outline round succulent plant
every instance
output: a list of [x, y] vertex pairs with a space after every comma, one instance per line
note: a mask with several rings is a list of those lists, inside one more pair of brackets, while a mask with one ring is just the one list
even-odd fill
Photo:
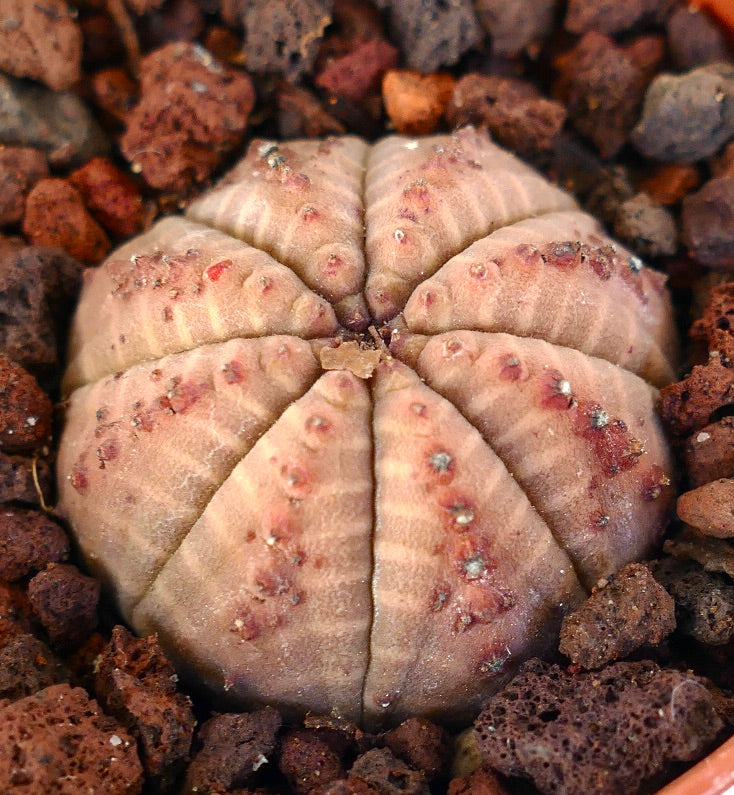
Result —
[[179, 216], [164, 219], [87, 273], [70, 340], [65, 427], [59, 453], [59, 511], [69, 520], [90, 567], [102, 578], [128, 621], [141, 633], [156, 632], [183, 672], [241, 703], [264, 701], [295, 711], [333, 711], [374, 725], [418, 713], [447, 720], [465, 720], [520, 662], [555, 641], [561, 617], [596, 581], [656, 548], [669, 512], [671, 462], [655, 412], [656, 388], [674, 376], [675, 338], [664, 278], [607, 238], [595, 220], [577, 209], [574, 199], [470, 127], [454, 135], [414, 139], [392, 136], [371, 145], [355, 137], [283, 143], [258, 141], [224, 180]]

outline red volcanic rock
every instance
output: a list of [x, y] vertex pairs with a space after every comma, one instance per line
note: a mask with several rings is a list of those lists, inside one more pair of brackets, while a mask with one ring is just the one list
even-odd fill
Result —
[[0, 514], [0, 579], [8, 581], [18, 580], [32, 571], [44, 568], [49, 563], [65, 560], [69, 552], [69, 540], [63, 529], [42, 512], [11, 507], [6, 507]]
[[50, 440], [53, 407], [50, 399], [40, 387], [34, 377], [4, 353], [0, 353], [0, 449], [5, 452], [14, 453], [28, 453], [40, 448]]
[[0, 226], [15, 224], [22, 220], [25, 206], [25, 198], [31, 187], [40, 179], [48, 176], [48, 168], [44, 154], [40, 150], [29, 147], [7, 147], [0, 145]]
[[167, 217], [88, 273], [71, 334], [64, 390], [69, 399], [58, 462], [60, 512], [71, 524], [89, 563], [138, 633], [155, 633], [179, 670], [237, 703], [269, 702], [288, 712], [329, 711], [370, 724], [397, 723], [413, 714], [458, 721], [474, 711], [520, 661], [554, 644], [561, 616], [599, 579], [656, 549], [671, 508], [671, 460], [655, 414], [656, 388], [675, 375], [675, 337], [664, 279], [611, 240], [571, 197], [469, 127], [456, 134], [414, 139], [392, 136], [370, 146], [356, 137], [282, 143], [259, 140], [216, 188], [190, 205], [185, 217]]

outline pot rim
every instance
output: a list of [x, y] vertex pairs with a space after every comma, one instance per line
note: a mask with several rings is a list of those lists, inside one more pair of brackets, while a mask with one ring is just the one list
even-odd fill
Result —
[[656, 795], [734, 795], [734, 735], [689, 770], [657, 792]]

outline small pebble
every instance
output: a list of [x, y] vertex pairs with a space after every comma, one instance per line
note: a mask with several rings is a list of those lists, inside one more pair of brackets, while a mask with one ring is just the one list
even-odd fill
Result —
[[79, 165], [95, 155], [104, 154], [109, 150], [109, 142], [83, 101], [71, 91], [55, 92], [42, 86], [16, 79], [0, 73], [0, 144], [36, 147], [45, 152], [50, 165], [55, 168], [71, 167]]
[[346, 132], [345, 126], [338, 120], [327, 112], [314, 94], [305, 88], [284, 81], [279, 84], [277, 92], [278, 120], [279, 136], [284, 139], [306, 137], [324, 137], [330, 135], [338, 135]]
[[372, 39], [364, 42], [357, 42], [353, 50], [340, 57], [330, 59], [315, 77], [315, 83], [330, 94], [357, 103], [362, 102], [367, 94], [378, 89], [384, 73], [398, 64], [399, 52], [393, 45], [382, 39]]
[[34, 576], [28, 584], [28, 597], [35, 613], [55, 646], [67, 648], [80, 643], [93, 630], [97, 623], [97, 610], [100, 593], [100, 584], [97, 580], [82, 574], [74, 565], [62, 563], [50, 563], [45, 569]]
[[104, 231], [89, 213], [78, 190], [67, 180], [60, 178], [47, 178], [39, 181], [28, 194], [23, 225], [23, 232], [33, 246], [57, 246], [63, 248], [73, 257], [83, 263], [91, 265], [99, 263], [112, 246]]
[[642, 114], [632, 133], [631, 141], [643, 155], [657, 160], [691, 163], [714, 154], [734, 135], [734, 66], [722, 63], [700, 67], [682, 75], [660, 74], [652, 82], [646, 92]]
[[712, 269], [734, 273], [734, 175], [710, 179], [699, 191], [684, 197], [681, 215], [681, 235], [683, 243], [687, 246], [690, 256]]
[[423, 773], [413, 769], [399, 760], [388, 748], [375, 748], [361, 755], [356, 759], [349, 772], [349, 779], [358, 778], [371, 785], [382, 795], [429, 795], [429, 789], [427, 781]]
[[6, 453], [30, 453], [50, 443], [53, 407], [50, 399], [39, 386], [35, 378], [5, 353], [0, 353], [0, 449]]
[[564, 23], [564, 27], [571, 33], [580, 34], [593, 30], [609, 35], [619, 33], [629, 29], [642, 20], [651, 20], [657, 12], [661, 11], [669, 0], [568, 0], [568, 4]]
[[378, 0], [377, 5], [382, 8], [389, 7], [391, 25], [400, 42], [406, 64], [409, 68], [424, 73], [431, 73], [443, 66], [453, 65], [469, 50], [479, 44], [482, 38], [482, 30], [470, 0], [385, 0]]
[[414, 769], [423, 771], [429, 780], [435, 779], [447, 769], [451, 748], [449, 735], [444, 729], [424, 718], [412, 717], [382, 735], [386, 745], [395, 755], [406, 762]]
[[720, 61], [731, 60], [734, 54], [723, 29], [711, 16], [693, 5], [683, 4], [673, 10], [666, 21], [667, 40], [671, 59], [677, 70], [686, 71], [703, 65]]
[[674, 218], [671, 212], [660, 204], [654, 201], [645, 193], [640, 193], [622, 202], [617, 210], [614, 223], [614, 235], [628, 245], [641, 257], [656, 257], [675, 253], [677, 246], [677, 230]]
[[734, 416], [729, 416], [693, 432], [686, 441], [683, 451], [683, 456], [689, 481], [692, 487], [700, 486], [713, 480], [724, 477], [734, 477]]
[[544, 40], [550, 36], [553, 30], [555, 12], [557, 5], [556, 0], [475, 0], [474, 4], [477, 16], [481, 25], [490, 34], [492, 53], [498, 56], [514, 57], [526, 50], [532, 51], [537, 49]]
[[141, 231], [145, 220], [145, 207], [138, 187], [129, 174], [120, 170], [107, 158], [98, 157], [89, 161], [83, 166], [69, 175], [69, 182], [77, 188], [85, 204], [97, 221], [115, 238], [122, 239], [129, 237]]
[[42, 81], [52, 90], [59, 91], [70, 88], [79, 80], [81, 74], [82, 42], [81, 30], [65, 0], [43, 0], [43, 3], [26, 0], [3, 0], [0, 16], [0, 69], [12, 75]]
[[[10, 455], [0, 452], [0, 503], [16, 502], [31, 505], [40, 505], [41, 495], [48, 499], [52, 492], [53, 477], [48, 462], [42, 459], [34, 459], [21, 456]], [[38, 482], [38, 488], [36, 484], [36, 478]]]
[[654, 202], [665, 205], [673, 205], [682, 200], [685, 195], [699, 187], [701, 180], [699, 172], [696, 166], [671, 163], [669, 164], [659, 164], [650, 175], [640, 182], [639, 186], [650, 198]]
[[0, 512], [0, 579], [7, 581], [15, 581], [34, 571], [42, 569], [49, 563], [64, 561], [69, 555], [69, 540], [64, 530], [44, 513], [26, 509], [8, 507]]
[[677, 514], [682, 521], [695, 528], [705, 535], [720, 538], [734, 538], [734, 478], [721, 478], [702, 485], [697, 488], [680, 495], [677, 502]]
[[453, 93], [455, 81], [453, 77], [446, 73], [436, 73], [424, 76], [412, 70], [392, 69], [383, 76], [382, 93], [385, 110], [395, 130], [400, 133], [410, 135], [426, 135], [435, 130]]
[[325, 786], [345, 776], [345, 772], [338, 756], [325, 741], [319, 738], [316, 733], [304, 730], [296, 729], [288, 732], [282, 737], [279, 761], [279, 768], [288, 781], [295, 795], [307, 795], [318, 787]]
[[91, 85], [93, 100], [101, 112], [120, 126], [126, 126], [128, 116], [138, 101], [138, 85], [127, 74], [122, 68], [112, 67], [101, 70], [92, 76]]
[[25, 205], [26, 196], [32, 186], [40, 179], [49, 176], [48, 168], [44, 154], [40, 150], [28, 147], [0, 146], [0, 227], [17, 224], [22, 221]]

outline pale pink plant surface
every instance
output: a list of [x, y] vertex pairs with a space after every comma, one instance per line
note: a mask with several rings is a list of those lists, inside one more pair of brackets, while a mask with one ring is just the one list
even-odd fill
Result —
[[674, 497], [671, 459], [655, 411], [656, 389], [674, 378], [676, 350], [671, 309], [663, 278], [610, 239], [572, 197], [469, 127], [453, 135], [413, 139], [393, 135], [371, 146], [354, 136], [324, 141], [254, 142], [243, 162], [180, 217], [166, 218], [88, 272], [70, 339], [65, 428], [59, 452], [59, 511], [71, 524], [88, 563], [115, 596], [123, 615], [139, 633], [156, 632], [184, 675], [243, 705], [266, 701], [291, 711], [331, 711], [375, 726], [417, 713], [449, 721], [466, 720], [524, 659], [554, 646], [561, 617], [601, 578], [657, 549]]

